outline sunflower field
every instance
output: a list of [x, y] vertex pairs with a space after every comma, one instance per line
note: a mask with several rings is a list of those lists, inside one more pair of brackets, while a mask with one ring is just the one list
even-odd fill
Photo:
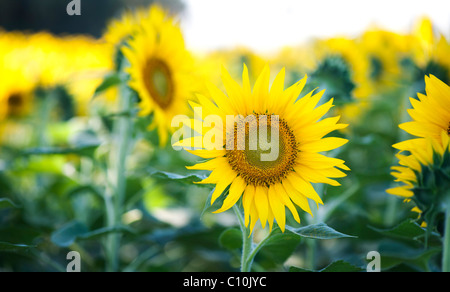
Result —
[[126, 11], [111, 19], [100, 37], [78, 34], [59, 34], [0, 29], [0, 271], [5, 272], [249, 272], [373, 272], [450, 272], [450, 40], [446, 31], [438, 31], [430, 17], [418, 18], [408, 32], [398, 32], [376, 27], [362, 29], [358, 35], [315, 38], [295, 46], [283, 46], [271, 53], [264, 53], [242, 46], [199, 52], [187, 47], [179, 15], [161, 3]]

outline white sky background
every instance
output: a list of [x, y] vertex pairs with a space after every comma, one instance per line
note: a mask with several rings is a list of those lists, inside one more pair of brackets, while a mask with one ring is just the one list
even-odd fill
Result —
[[295, 45], [303, 43], [314, 37], [330, 37], [338, 35], [354, 36], [375, 25], [382, 28], [401, 33], [410, 31], [417, 18], [427, 15], [432, 21], [437, 29], [447, 37], [450, 35], [450, 0], [312, 0], [306, 1], [300, 0], [183, 0], [186, 6], [186, 10], [181, 19], [181, 24], [187, 46], [191, 49], [204, 52], [220, 48], [229, 48], [238, 45], [245, 46], [259, 52], [271, 52], [287, 45]]

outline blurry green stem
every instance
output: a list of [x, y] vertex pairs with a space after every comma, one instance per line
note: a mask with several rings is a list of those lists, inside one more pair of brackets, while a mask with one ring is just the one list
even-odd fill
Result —
[[[313, 239], [306, 239], [307, 253], [307, 257], [306, 255], [308, 269], [313, 270], [315, 270], [316, 264], [316, 262], [317, 240]], [[318, 203], [315, 202], [311, 200], [309, 201], [311, 212], [311, 216], [312, 216], [309, 221], [309, 224], [316, 224], [322, 221], [325, 218], [319, 218], [320, 214], [319, 215]], [[323, 198], [324, 190], [324, 184], [315, 184], [316, 192], [322, 196]]]
[[[126, 160], [131, 143], [132, 121], [130, 117], [126, 116], [116, 117], [113, 130], [115, 135], [115, 139], [110, 159], [111, 170], [111, 174], [108, 176], [112, 183], [112, 192], [110, 191], [109, 196], [105, 197], [106, 210], [107, 214], [108, 227], [117, 226], [121, 224], [121, 220], [124, 210], [124, 206], [126, 187]], [[114, 233], [108, 236], [107, 242], [108, 268], [109, 271], [119, 271], [119, 251], [121, 234]], [[119, 106], [121, 111], [130, 111], [132, 101], [129, 89], [125, 83], [120, 86]]]
[[[384, 218], [384, 224], [387, 226], [392, 226], [395, 222], [397, 218], [398, 214], [398, 209], [400, 201], [397, 196], [391, 195], [387, 199], [387, 203], [386, 212]], [[409, 107], [409, 94], [407, 90], [410, 87], [406, 86], [399, 95], [401, 97], [399, 100], [398, 115], [396, 116], [400, 117], [397, 123], [398, 125], [406, 122], [410, 120], [410, 117], [407, 110]], [[403, 130], [399, 126], [397, 129], [397, 140], [402, 141], [406, 140], [409, 134]], [[394, 155], [393, 164], [395, 164], [398, 159]]]
[[50, 119], [51, 113], [56, 103], [57, 99], [57, 94], [54, 90], [50, 90], [48, 94], [44, 97], [39, 108], [39, 118], [37, 122], [36, 133], [36, 142], [38, 147], [42, 147], [47, 146], [48, 139], [46, 130]]
[[249, 232], [249, 231], [245, 225], [243, 220], [242, 215], [239, 209], [236, 205], [235, 206], [234, 204], [233, 209], [238, 219], [242, 233], [243, 245], [242, 249], [241, 264], [241, 272], [250, 272], [254, 256], [252, 248], [253, 236]]
[[316, 258], [317, 244], [316, 239], [306, 239], [307, 253], [306, 260], [308, 269], [313, 270], [315, 270], [316, 266]]
[[443, 248], [442, 269], [443, 272], [450, 272], [450, 197], [447, 193], [446, 211], [445, 220], [445, 224], [444, 229], [445, 227], [444, 235]]

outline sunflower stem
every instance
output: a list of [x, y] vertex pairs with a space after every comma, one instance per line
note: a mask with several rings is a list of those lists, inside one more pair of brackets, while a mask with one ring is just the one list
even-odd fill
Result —
[[[105, 199], [107, 218], [107, 223], [108, 227], [117, 226], [121, 224], [121, 220], [124, 209], [123, 207], [125, 198], [126, 186], [126, 159], [131, 142], [132, 124], [131, 118], [127, 116], [121, 116], [116, 118], [113, 131], [116, 135], [116, 145], [111, 153], [110, 159], [111, 169], [109, 176], [111, 180], [111, 185], [109, 193]], [[119, 254], [121, 234], [115, 233], [108, 236], [106, 246], [108, 258], [107, 269], [110, 271], [119, 271]], [[132, 102], [130, 92], [126, 84], [120, 86], [119, 105], [121, 110], [126, 111], [130, 110]]]
[[442, 269], [443, 272], [450, 272], [450, 196], [447, 196], [446, 213], [445, 218], [444, 235], [443, 248]]
[[233, 209], [238, 219], [238, 220], [242, 234], [243, 241], [241, 261], [241, 266], [240, 271], [243, 272], [250, 272], [253, 261], [254, 256], [252, 242], [253, 244], [253, 236], [249, 231], [245, 225], [242, 215], [239, 209], [236, 205], [235, 206], [234, 204]]
[[[395, 222], [398, 217], [398, 208], [400, 202], [396, 196], [388, 196], [387, 201], [386, 212], [384, 218], [384, 224], [387, 226], [392, 226]], [[408, 109], [409, 99], [410, 94], [405, 90], [410, 87], [406, 86], [401, 92], [398, 96], [402, 96], [399, 100], [398, 107], [398, 115], [399, 119], [396, 122], [397, 125], [399, 125], [409, 121], [410, 117], [407, 110]], [[407, 132], [403, 131], [400, 127], [397, 127], [397, 132], [396, 136], [398, 141], [405, 141], [408, 136]], [[396, 155], [393, 155], [393, 165], [397, 160]]]

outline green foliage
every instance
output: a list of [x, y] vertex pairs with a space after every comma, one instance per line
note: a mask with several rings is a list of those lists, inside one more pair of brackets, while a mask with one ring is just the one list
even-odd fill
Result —
[[355, 237], [353, 236], [347, 235], [337, 231], [323, 223], [317, 223], [319, 224], [315, 224], [302, 227], [298, 228], [289, 228], [288, 230], [303, 237], [317, 239], [332, 239], [350, 237]]
[[292, 266], [289, 268], [289, 272], [361, 272], [365, 270], [361, 268], [351, 264], [342, 260], [339, 260], [332, 263], [326, 267], [320, 270], [314, 271], [302, 268]]

